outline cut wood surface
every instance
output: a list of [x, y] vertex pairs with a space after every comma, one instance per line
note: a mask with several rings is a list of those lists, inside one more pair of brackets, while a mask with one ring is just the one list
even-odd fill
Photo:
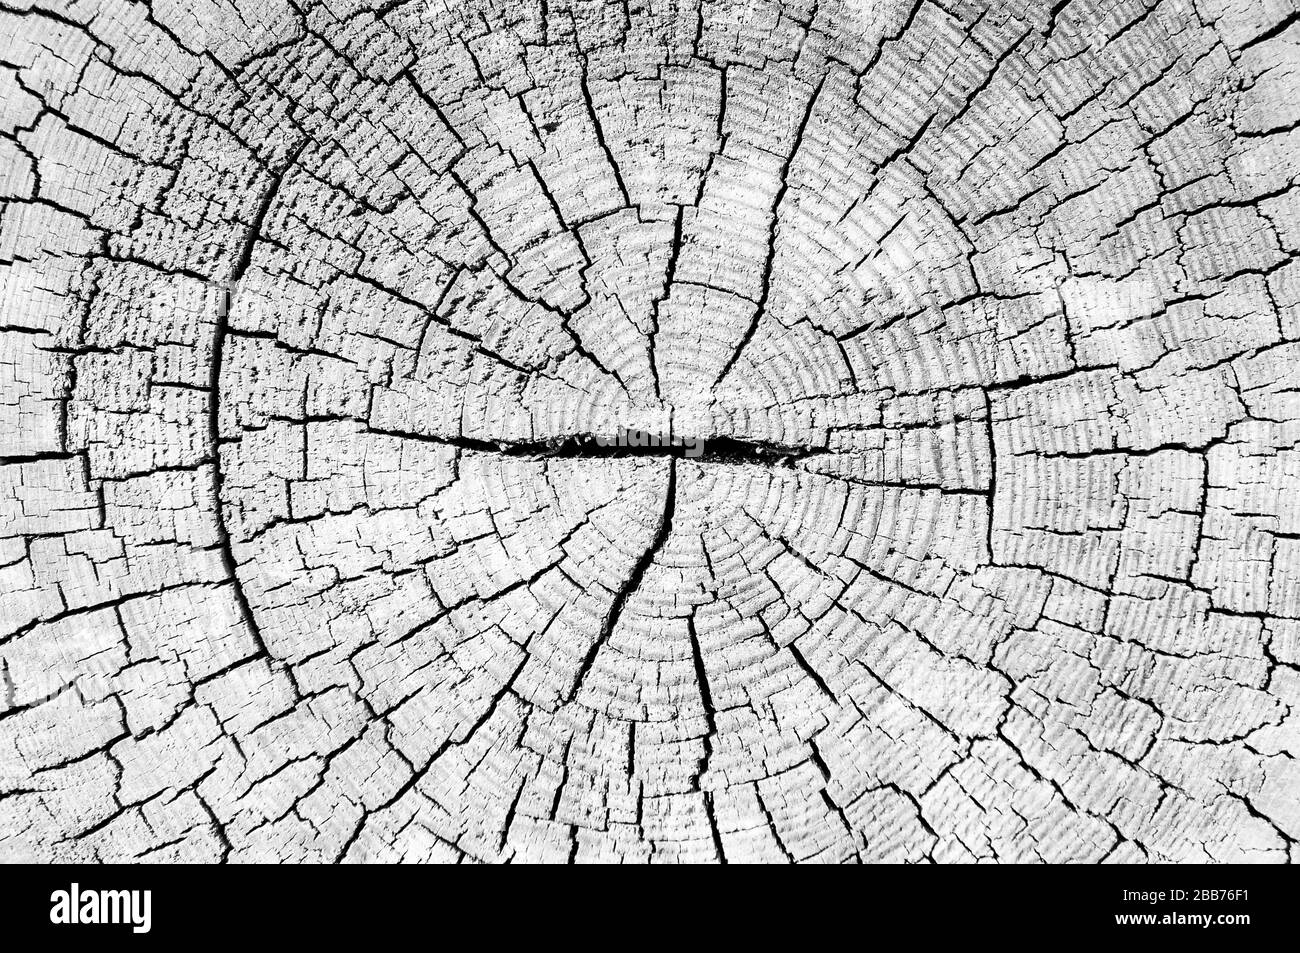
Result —
[[1300, 21], [1295, 0], [680, 0], [403, 0], [369, 5], [308, 0], [14, 0], [0, 15], [0, 860], [48, 861], [1277, 862], [1300, 859]]

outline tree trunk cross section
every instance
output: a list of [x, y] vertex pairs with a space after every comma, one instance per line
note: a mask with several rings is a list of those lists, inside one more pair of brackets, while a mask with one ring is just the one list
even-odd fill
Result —
[[321, 4], [320, 0], [122, 3], [1, 9], [0, 106], [0, 860], [199, 862], [1288, 862], [1300, 856], [1300, 11], [1277, 0], [735, 0]]

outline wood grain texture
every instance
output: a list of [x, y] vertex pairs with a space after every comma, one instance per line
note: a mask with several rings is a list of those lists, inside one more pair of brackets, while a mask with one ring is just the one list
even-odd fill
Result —
[[398, 0], [377, 6], [304, 0], [16, 2], [0, 16], [0, 860], [121, 861], [1283, 862], [1300, 858], [1300, 19], [1294, 0], [681, 0]]

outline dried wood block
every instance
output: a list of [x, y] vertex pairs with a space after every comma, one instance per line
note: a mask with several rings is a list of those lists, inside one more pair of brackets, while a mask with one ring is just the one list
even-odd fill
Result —
[[0, 15], [0, 828], [0, 858], [72, 861], [1300, 861], [1300, 22], [1293, 3], [1270, 0], [796, 0], [405, 2], [37, 3]]

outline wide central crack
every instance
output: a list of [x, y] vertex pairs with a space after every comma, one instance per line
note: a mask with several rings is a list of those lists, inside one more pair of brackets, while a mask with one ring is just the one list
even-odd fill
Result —
[[749, 440], [727, 436], [706, 437], [669, 435], [648, 431], [624, 430], [612, 435], [580, 434], [538, 441], [492, 440], [462, 436], [439, 436], [436, 440], [462, 449], [532, 459], [566, 458], [591, 459], [649, 456], [689, 459], [704, 463], [749, 464], [790, 467], [798, 460], [827, 451], [825, 447], [788, 445], [767, 441]]

